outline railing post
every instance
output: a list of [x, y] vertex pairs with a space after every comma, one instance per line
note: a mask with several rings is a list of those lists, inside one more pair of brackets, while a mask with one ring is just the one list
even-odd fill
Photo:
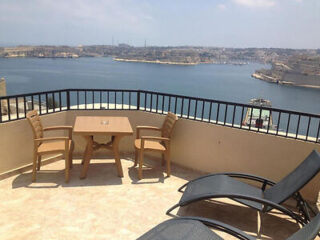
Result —
[[137, 110], [140, 110], [140, 90], [138, 90], [137, 93]]
[[70, 90], [68, 90], [66, 91], [67, 101], [67, 110], [70, 110]]

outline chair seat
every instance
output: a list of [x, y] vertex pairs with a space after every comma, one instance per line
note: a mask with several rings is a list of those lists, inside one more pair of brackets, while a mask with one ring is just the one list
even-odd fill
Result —
[[[160, 142], [156, 141], [149, 140], [145, 140], [144, 143], [144, 150], [152, 150], [161, 151], [165, 151], [166, 149]], [[139, 149], [140, 151], [141, 147], [141, 139], [136, 139], [135, 142], [135, 148]]]
[[[57, 152], [64, 152], [65, 150], [65, 141], [63, 140], [59, 140], [55, 141], [49, 141], [41, 143], [41, 144], [38, 148], [38, 154], [50, 153]], [[72, 140], [69, 140], [69, 149], [71, 149]]]

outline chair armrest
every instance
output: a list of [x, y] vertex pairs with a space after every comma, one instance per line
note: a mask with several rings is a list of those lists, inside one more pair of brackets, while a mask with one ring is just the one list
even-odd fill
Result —
[[48, 141], [53, 141], [62, 140], [67, 141], [71, 140], [67, 137], [49, 137], [45, 138], [42, 138], [34, 139], [34, 142], [39, 143], [39, 142]]
[[136, 129], [137, 130], [136, 133], [136, 139], [140, 138], [140, 131], [143, 130], [147, 130], [160, 131], [158, 132], [162, 131], [162, 128], [150, 126], [137, 126]]
[[69, 147], [69, 143], [70, 139], [67, 137], [48, 137], [46, 138], [42, 138], [34, 139], [34, 147], [36, 150], [39, 146], [41, 142], [50, 141], [54, 141], [61, 140], [65, 141], [65, 149], [68, 149]]
[[43, 131], [47, 131], [58, 130], [68, 130], [69, 135], [69, 139], [72, 139], [72, 133], [73, 127], [71, 126], [51, 126], [53, 127], [49, 127], [43, 128]]
[[142, 136], [141, 139], [144, 140], [149, 140], [164, 141], [168, 142], [171, 140], [168, 138], [162, 137], [148, 136]]

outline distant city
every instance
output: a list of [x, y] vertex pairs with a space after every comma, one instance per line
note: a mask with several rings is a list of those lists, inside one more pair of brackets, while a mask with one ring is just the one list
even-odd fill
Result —
[[258, 79], [279, 84], [286, 84], [307, 87], [320, 88], [320, 49], [293, 49], [271, 48], [229, 48], [184, 46], [178, 47], [155, 47], [157, 46], [134, 47], [127, 44], [118, 44], [117, 46], [109, 45], [97, 45], [70, 47], [72, 46], [30, 46], [0, 47], [0, 57], [5, 58], [35, 57], [40, 58], [67, 58], [90, 57], [111, 57], [116, 61], [139, 62], [165, 64], [186, 65], [209, 64], [229, 64], [242, 65], [250, 63], [264, 63], [271, 64], [271, 69], [258, 69], [252, 76]]

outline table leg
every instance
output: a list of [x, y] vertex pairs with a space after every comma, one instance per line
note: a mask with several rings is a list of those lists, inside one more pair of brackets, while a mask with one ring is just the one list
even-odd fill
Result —
[[85, 137], [87, 141], [87, 145], [84, 158], [84, 164], [81, 172], [80, 179], [82, 179], [86, 178], [88, 169], [92, 155], [93, 149], [93, 136], [87, 136]]
[[119, 177], [123, 177], [123, 172], [120, 158], [119, 153], [119, 145], [120, 139], [121, 137], [119, 136], [115, 136], [113, 139], [112, 147], [113, 149], [115, 160], [115, 162], [117, 166], [118, 175]]

